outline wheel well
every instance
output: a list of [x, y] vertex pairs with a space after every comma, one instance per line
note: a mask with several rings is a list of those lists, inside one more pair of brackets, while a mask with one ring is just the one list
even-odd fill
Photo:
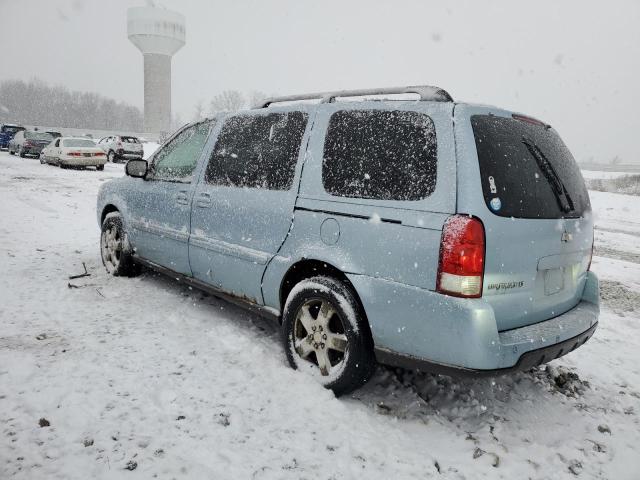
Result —
[[[357, 291], [345, 274], [341, 270], [326, 262], [310, 259], [304, 259], [291, 266], [285, 275], [281, 283], [280, 292], [280, 300], [281, 312], [284, 313], [284, 306], [288, 296], [295, 285], [303, 280], [320, 275], [332, 277], [344, 283], [352, 291], [364, 318], [366, 325], [369, 326], [367, 315], [362, 302]], [[372, 349], [374, 344], [371, 332], [369, 327], [368, 329], [368, 340]], [[282, 316], [280, 316], [280, 322], [282, 322]]]
[[110, 204], [109, 204], [104, 207], [104, 208], [102, 212], [101, 219], [101, 224], [103, 223], [105, 218], [107, 214], [114, 212], [118, 212], [119, 211], [114, 205]]
[[363, 313], [366, 316], [365, 310], [357, 291], [345, 274], [338, 268], [326, 262], [312, 259], [304, 259], [291, 266], [283, 278], [280, 288], [280, 302], [281, 312], [284, 312], [284, 306], [289, 294], [295, 285], [303, 280], [320, 275], [329, 276], [341, 281], [351, 289]]

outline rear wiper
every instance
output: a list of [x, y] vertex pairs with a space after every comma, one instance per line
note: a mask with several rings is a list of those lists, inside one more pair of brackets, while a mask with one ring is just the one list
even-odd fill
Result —
[[534, 158], [543, 174], [550, 185], [558, 203], [559, 207], [563, 213], [568, 213], [574, 210], [575, 207], [569, 192], [552, 165], [544, 154], [536, 144], [524, 136], [523, 138], [523, 143]]

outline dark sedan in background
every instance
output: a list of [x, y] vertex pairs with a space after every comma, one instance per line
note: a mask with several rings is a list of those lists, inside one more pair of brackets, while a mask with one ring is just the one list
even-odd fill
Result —
[[13, 155], [17, 153], [20, 157], [24, 158], [28, 155], [32, 155], [39, 158], [42, 149], [46, 146], [53, 140], [53, 136], [46, 132], [42, 132], [25, 130], [25, 131], [18, 131], [10, 141], [8, 147], [9, 153]]

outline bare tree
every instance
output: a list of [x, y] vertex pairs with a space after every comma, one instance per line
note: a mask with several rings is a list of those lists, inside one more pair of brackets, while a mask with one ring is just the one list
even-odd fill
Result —
[[37, 78], [27, 82], [16, 80], [8, 80], [0, 82], [0, 121], [10, 121], [24, 124], [79, 128], [112, 129], [138, 131], [142, 131], [142, 112], [136, 107], [101, 96], [95, 93], [72, 91], [62, 86], [50, 86]]
[[260, 91], [255, 90], [250, 92], [248, 96], [249, 98], [248, 106], [251, 107], [266, 99], [268, 95], [261, 91]]
[[177, 113], [172, 115], [171, 126], [171, 131], [173, 132], [185, 125], [185, 122], [183, 122], [182, 117]]
[[192, 118], [192, 121], [196, 121], [200, 120], [205, 117], [205, 112], [204, 101], [201, 99], [199, 99], [196, 104], [194, 108], [194, 114]]
[[245, 97], [238, 90], [226, 90], [215, 96], [210, 103], [210, 112], [215, 113], [225, 111], [235, 112], [243, 108], [246, 103]]

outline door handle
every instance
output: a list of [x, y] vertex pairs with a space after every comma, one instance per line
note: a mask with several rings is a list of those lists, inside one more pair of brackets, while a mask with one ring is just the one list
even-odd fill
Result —
[[187, 191], [179, 191], [176, 196], [176, 203], [180, 205], [188, 205], [189, 202], [188, 195]]
[[211, 201], [211, 195], [207, 193], [203, 192], [204, 193], [200, 193], [196, 201], [196, 206], [200, 208], [207, 208], [211, 207], [212, 202]]

